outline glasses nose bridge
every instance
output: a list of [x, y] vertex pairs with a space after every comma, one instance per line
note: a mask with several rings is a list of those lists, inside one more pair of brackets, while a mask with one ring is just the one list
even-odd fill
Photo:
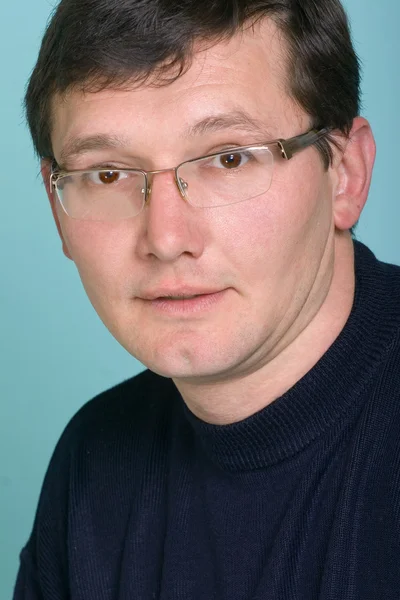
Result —
[[176, 172], [177, 168], [178, 167], [172, 167], [170, 168], [162, 169], [146, 171], [146, 172], [147, 175], [151, 175], [155, 174], [168, 172], [172, 171]]
[[146, 193], [146, 201], [148, 202], [151, 196], [152, 190], [152, 176], [164, 173], [173, 172], [174, 174], [175, 183], [182, 198], [185, 199], [185, 195], [181, 185], [179, 181], [178, 174], [178, 167], [171, 167], [169, 168], [161, 169], [146, 171], [145, 170], [147, 186]]

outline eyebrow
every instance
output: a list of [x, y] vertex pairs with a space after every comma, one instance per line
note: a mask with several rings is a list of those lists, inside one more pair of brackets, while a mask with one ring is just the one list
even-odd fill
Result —
[[[268, 138], [268, 130], [266, 126], [262, 121], [251, 116], [243, 110], [235, 110], [231, 112], [208, 116], [193, 125], [191, 125], [178, 137], [194, 137], [233, 129], [251, 132]], [[71, 138], [67, 140], [60, 153], [60, 164], [65, 164], [73, 158], [77, 157], [91, 151], [101, 150], [126, 148], [130, 146], [130, 139], [117, 135], [100, 133], [84, 137]]]
[[244, 111], [242, 110], [234, 110], [232, 112], [208, 116], [197, 123], [189, 127], [184, 134], [191, 137], [202, 135], [206, 133], [212, 133], [222, 131], [228, 129], [244, 130], [245, 131], [267, 134], [267, 127], [262, 121], [253, 117]]
[[127, 138], [108, 134], [95, 134], [90, 136], [73, 138], [67, 140], [60, 153], [60, 163], [62, 164], [66, 163], [73, 158], [91, 151], [99, 150], [114, 149], [128, 146], [129, 142]]

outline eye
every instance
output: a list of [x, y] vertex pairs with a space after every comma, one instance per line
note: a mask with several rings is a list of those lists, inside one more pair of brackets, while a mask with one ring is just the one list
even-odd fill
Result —
[[232, 152], [234, 153], [220, 154], [214, 158], [212, 166], [228, 170], [235, 169], [245, 165], [250, 159], [250, 157], [247, 153], [241, 152]]
[[109, 185], [117, 182], [121, 179], [127, 178], [127, 173], [122, 171], [114, 170], [100, 170], [98, 171], [94, 171], [86, 174], [90, 181], [98, 185]]

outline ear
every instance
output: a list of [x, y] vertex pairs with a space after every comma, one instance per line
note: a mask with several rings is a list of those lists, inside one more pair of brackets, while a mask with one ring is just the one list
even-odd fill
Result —
[[371, 128], [367, 120], [358, 116], [354, 121], [349, 137], [345, 145], [345, 150], [339, 153], [335, 167], [338, 176], [333, 205], [335, 227], [340, 230], [348, 230], [355, 225], [358, 221], [367, 199], [370, 186], [376, 151], [375, 143]]
[[41, 164], [41, 172], [46, 191], [50, 204], [52, 212], [62, 244], [62, 249], [65, 256], [70, 259], [73, 260], [69, 251], [63, 235], [58, 212], [60, 208], [59, 202], [56, 196], [55, 188], [50, 184], [51, 170], [51, 160], [47, 159], [42, 159]]

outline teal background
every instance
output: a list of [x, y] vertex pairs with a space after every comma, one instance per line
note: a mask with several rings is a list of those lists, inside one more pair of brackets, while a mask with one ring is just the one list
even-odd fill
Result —
[[[35, 61], [40, 41], [52, 4], [46, 0], [21, 0], [17, 3], [1, 0], [0, 53], [2, 57], [0, 113], [1, 143], [0, 291], [0, 599], [11, 599], [18, 563], [18, 555], [30, 532], [42, 480], [53, 448], [64, 426], [77, 409], [93, 395], [142, 369], [141, 365], [122, 349], [103, 326], [86, 298], [73, 264], [63, 256], [39, 174], [39, 165], [34, 155], [24, 120], [21, 105], [25, 84]], [[371, 122], [377, 139], [378, 157], [370, 198], [357, 231], [357, 237], [369, 245], [379, 258], [400, 264], [399, 220], [400, 206], [397, 190], [399, 167], [398, 151], [400, 90], [398, 64], [400, 53], [398, 30], [400, 7], [398, 0], [367, 1], [363, 0], [347, 0], [346, 5], [351, 19], [355, 43], [363, 63], [364, 114]]]

